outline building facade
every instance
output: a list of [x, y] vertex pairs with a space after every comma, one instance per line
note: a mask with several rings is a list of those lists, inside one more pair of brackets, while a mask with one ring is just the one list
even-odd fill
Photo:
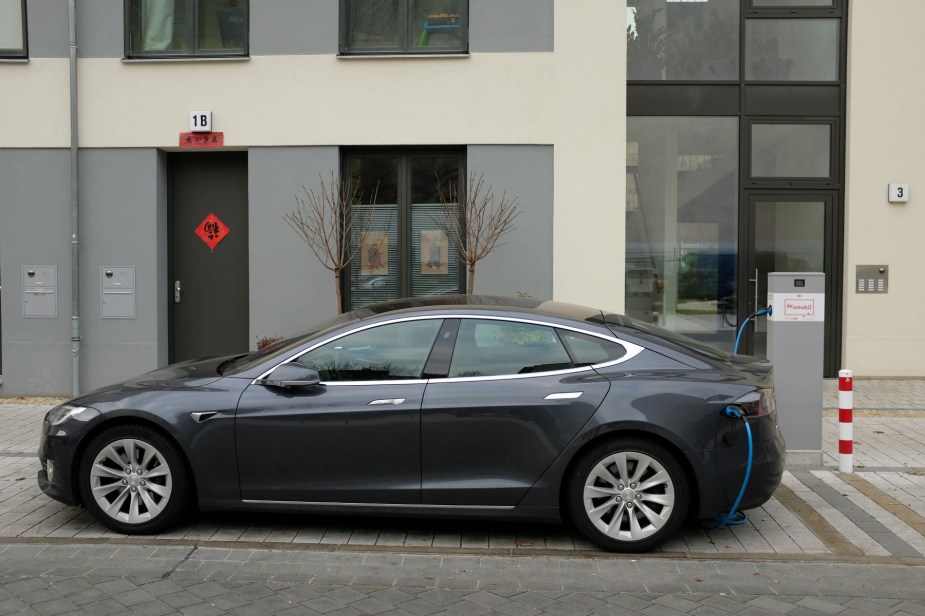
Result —
[[[917, 351], [925, 328], [914, 316], [923, 293], [913, 250], [925, 217], [916, 207], [916, 171], [925, 167], [922, 119], [912, 110], [925, 85], [907, 66], [925, 53], [912, 25], [925, 11], [917, 0], [896, 0], [887, 11], [863, 0], [578, 1], [524, 0], [79, 0], [75, 4], [76, 102], [71, 101], [70, 17], [68, 0], [0, 0], [0, 374], [0, 395], [70, 394], [74, 389], [74, 320], [79, 338], [79, 391], [91, 389], [181, 359], [208, 353], [247, 351], [261, 338], [291, 335], [336, 312], [334, 280], [284, 218], [332, 177], [350, 178], [360, 189], [358, 212], [376, 200], [369, 229], [350, 238], [360, 251], [341, 283], [348, 307], [400, 296], [463, 291], [466, 277], [434, 223], [441, 210], [440, 189], [479, 177], [497, 193], [517, 197], [520, 211], [514, 232], [477, 267], [476, 292], [553, 298], [625, 312], [731, 349], [735, 325], [759, 303], [764, 270], [824, 270], [827, 274], [827, 371], [846, 366], [865, 376], [925, 376]], [[858, 292], [858, 265], [888, 266], [887, 293]], [[908, 202], [889, 202], [889, 183], [908, 185]], [[747, 341], [750, 352], [762, 353], [761, 323]], [[196, 118], [211, 114], [211, 133], [194, 133]], [[72, 140], [76, 134], [77, 174], [72, 183]]]

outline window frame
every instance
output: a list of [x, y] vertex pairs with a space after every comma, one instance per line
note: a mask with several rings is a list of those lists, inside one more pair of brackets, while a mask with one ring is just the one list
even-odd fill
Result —
[[411, 0], [399, 0], [399, 18], [400, 26], [399, 46], [395, 48], [369, 49], [353, 49], [349, 47], [349, 3], [354, 0], [339, 0], [339, 36], [338, 47], [340, 56], [349, 57], [402, 56], [457, 56], [469, 54], [469, 0], [460, 0], [460, 21], [459, 46], [455, 48], [423, 48], [412, 45], [409, 36], [409, 7]]
[[[746, 123], [746, 134], [740, 137], [742, 145], [741, 155], [743, 159], [741, 172], [746, 179], [745, 188], [785, 188], [816, 189], [832, 189], [837, 187], [838, 164], [841, 154], [838, 146], [839, 122], [835, 117], [773, 117], [749, 116]], [[829, 174], [825, 177], [792, 177], [752, 176], [753, 128], [755, 124], [760, 125], [829, 125]]]
[[[415, 266], [412, 248], [412, 215], [413, 207], [411, 190], [412, 182], [412, 159], [416, 157], [425, 158], [457, 158], [458, 190], [461, 198], [466, 187], [466, 159], [465, 148], [458, 146], [449, 146], [442, 148], [395, 148], [381, 147], [359, 148], [343, 148], [341, 154], [341, 178], [350, 178], [350, 161], [357, 158], [372, 157], [394, 157], [398, 159], [397, 184], [396, 232], [398, 247], [398, 293], [396, 299], [412, 296], [411, 271]], [[359, 308], [352, 306], [353, 296], [353, 280], [352, 265], [343, 270], [341, 277], [343, 304], [351, 309]], [[465, 293], [466, 269], [459, 260], [457, 284], [458, 293]], [[359, 254], [353, 258], [361, 258]]]
[[142, 0], [124, 0], [124, 60], [186, 60], [209, 59], [235, 59], [250, 58], [250, 0], [239, 0], [243, 3], [244, 15], [243, 51], [225, 51], [212, 49], [203, 51], [199, 48], [198, 19], [200, 15], [201, 0], [190, 0], [186, 10], [188, 20], [193, 24], [190, 32], [193, 38], [189, 50], [157, 50], [151, 51], [137, 50], [133, 48], [135, 36], [141, 27], [139, 13], [135, 9]]
[[22, 47], [20, 51], [12, 48], [0, 48], [0, 59], [5, 60], [25, 60], [29, 58], [28, 51], [29, 47], [28, 42], [28, 31], [27, 8], [26, 0], [19, 0], [20, 5], [22, 40]]

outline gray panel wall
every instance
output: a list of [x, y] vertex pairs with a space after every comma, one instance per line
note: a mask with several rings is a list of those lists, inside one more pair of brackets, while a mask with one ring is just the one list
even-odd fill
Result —
[[[62, 149], [0, 149], [0, 270], [2, 317], [3, 382], [0, 386], [0, 396], [32, 394], [49, 395], [69, 395], [71, 391], [71, 307], [70, 174], [69, 151]], [[23, 295], [22, 266], [58, 266], [57, 319], [23, 318]]]
[[28, 34], [29, 57], [38, 58], [66, 58], [69, 54], [69, 40], [68, 5], [67, 0], [28, 0], [26, 9]]
[[[124, 0], [77, 0], [77, 21], [78, 53], [80, 57], [101, 57], [120, 58], [124, 56]], [[67, 18], [67, 10], [65, 5], [64, 12], [65, 21]], [[67, 44], [67, 33], [65, 32], [65, 47]], [[41, 3], [46, 0], [36, 0]]]
[[339, 0], [274, 0], [270, 2], [250, 1], [250, 35], [251, 55], [317, 55], [338, 53]]
[[307, 245], [286, 223], [283, 215], [296, 207], [295, 196], [302, 194], [302, 186], [319, 191], [320, 176], [327, 178], [339, 169], [339, 152], [337, 147], [259, 147], [249, 149], [250, 282], [250, 332], [252, 348], [259, 337], [285, 337], [299, 333], [315, 322], [337, 315], [333, 274], [321, 266]]
[[[313, 55], [338, 53], [339, 21], [339, 0], [250, 0], [250, 55]], [[470, 51], [474, 53], [519, 52], [550, 52], [554, 46], [554, 0], [470, 0]], [[81, 57], [124, 57], [124, 0], [79, 0], [77, 4], [78, 52]], [[30, 57], [68, 57], [68, 21], [67, 0], [27, 0]]]
[[470, 0], [470, 26], [469, 31], [470, 51], [474, 53], [513, 52], [551, 52], [554, 48], [554, 0]]
[[524, 292], [541, 299], [553, 297], [553, 186], [554, 154], [552, 145], [481, 145], [468, 147], [467, 160], [468, 173], [484, 174], [484, 184], [493, 187], [497, 202], [505, 190], [510, 197], [517, 196], [520, 214], [515, 222], [516, 228], [502, 240], [503, 245], [498, 247], [476, 266], [475, 293], [509, 295]]
[[[159, 193], [164, 184], [157, 150], [152, 149], [99, 149], [81, 150], [79, 159], [81, 218], [81, 389], [85, 391], [131, 377], [155, 368], [161, 363], [161, 345], [166, 345], [166, 328], [160, 328], [168, 305], [162, 289], [167, 283], [166, 262], [166, 242], [162, 240], [162, 221], [166, 219], [166, 202]], [[100, 270], [101, 266], [112, 267], [135, 266], [136, 307], [135, 319], [100, 319]]]

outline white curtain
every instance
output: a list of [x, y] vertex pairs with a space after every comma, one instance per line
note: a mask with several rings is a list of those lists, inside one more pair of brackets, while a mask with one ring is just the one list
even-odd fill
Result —
[[143, 39], [142, 46], [143, 50], [163, 50], [171, 48], [174, 20], [175, 0], [142, 0], [142, 33]]

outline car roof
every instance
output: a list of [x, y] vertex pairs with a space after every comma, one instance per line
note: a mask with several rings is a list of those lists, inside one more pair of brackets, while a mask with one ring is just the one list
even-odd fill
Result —
[[343, 316], [363, 319], [395, 313], [438, 310], [444, 309], [450, 311], [463, 309], [469, 312], [504, 312], [508, 311], [594, 323], [601, 326], [603, 316], [601, 310], [569, 303], [531, 298], [495, 296], [491, 295], [441, 295], [410, 298], [374, 304], [354, 311]]

